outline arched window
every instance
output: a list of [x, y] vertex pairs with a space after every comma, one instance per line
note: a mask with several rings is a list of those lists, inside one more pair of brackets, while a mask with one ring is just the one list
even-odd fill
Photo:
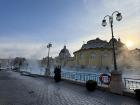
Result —
[[84, 59], [82, 58], [84, 57], [82, 53], [80, 55], [80, 59]]
[[96, 59], [96, 53], [92, 53], [91, 55], [92, 59]]

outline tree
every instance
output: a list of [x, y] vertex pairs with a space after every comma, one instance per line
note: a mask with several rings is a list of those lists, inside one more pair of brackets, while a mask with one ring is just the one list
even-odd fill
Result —
[[21, 67], [22, 66], [26, 63], [24, 62], [27, 62], [26, 58], [18, 57], [17, 57], [13, 60], [13, 64], [14, 68], [19, 70]]

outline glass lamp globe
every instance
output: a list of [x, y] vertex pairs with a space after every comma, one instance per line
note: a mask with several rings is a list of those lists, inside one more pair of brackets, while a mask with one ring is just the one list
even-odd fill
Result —
[[52, 44], [50, 42], [47, 46], [47, 48], [53, 47], [52, 46]]
[[107, 24], [106, 20], [104, 19], [102, 22], [102, 26], [104, 26], [104, 28]]
[[122, 16], [121, 13], [118, 13], [116, 16], [116, 20], [118, 21], [122, 20]]
[[52, 44], [50, 42], [49, 46], [52, 47]]

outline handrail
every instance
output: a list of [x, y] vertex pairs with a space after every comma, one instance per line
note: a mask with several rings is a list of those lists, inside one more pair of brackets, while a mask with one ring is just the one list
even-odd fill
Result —
[[135, 80], [140, 80], [140, 79], [130, 78], [125, 78], [123, 79]]
[[[97, 81], [98, 86], [99, 86], [110, 86], [106, 84], [106, 85], [105, 84], [103, 85], [100, 80], [100, 78], [99, 80], [100, 74], [94, 73], [81, 72], [73, 71], [62, 71], [61, 74], [62, 78], [65, 79], [73, 81], [75, 81], [79, 82], [84, 83], [88, 80], [93, 80]], [[125, 89], [133, 90], [137, 88], [140, 88], [140, 79], [130, 78], [122, 78], [122, 80], [124, 84], [125, 88], [124, 86]], [[51, 76], [54, 76], [54, 74], [55, 73], [51, 72]]]
[[[81, 72], [73, 71], [62, 71], [61, 73], [61, 77], [64, 79], [71, 80], [72, 81], [84, 83], [89, 80], [95, 80], [97, 82], [98, 86], [107, 86], [107, 87], [110, 85], [106, 84], [102, 85], [104, 84], [102, 84], [99, 78], [100, 76], [100, 74], [96, 73]], [[54, 76], [54, 72], [51, 71], [51, 76]]]
[[140, 79], [128, 78], [124, 78], [124, 84], [125, 88], [130, 90], [134, 90], [138, 88], [140, 88]]

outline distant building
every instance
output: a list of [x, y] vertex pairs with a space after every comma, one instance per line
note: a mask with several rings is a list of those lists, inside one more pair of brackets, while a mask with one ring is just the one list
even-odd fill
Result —
[[55, 64], [57, 65], [66, 66], [67, 65], [69, 60], [70, 60], [71, 56], [69, 51], [66, 47], [65, 45], [64, 48], [60, 51], [59, 55], [55, 58]]
[[0, 59], [0, 67], [5, 68], [10, 68], [12, 65], [12, 60], [14, 59], [8, 59], [4, 58], [6, 59]]
[[140, 60], [140, 49], [136, 48], [136, 49], [130, 51], [131, 56], [136, 60]]
[[83, 68], [87, 67], [94, 68], [107, 68], [112, 67], [113, 63], [112, 46], [112, 41], [114, 40], [115, 43], [116, 55], [120, 55], [118, 54], [120, 53], [125, 49], [127, 49], [125, 45], [122, 43], [120, 39], [118, 39], [118, 40], [114, 38], [115, 39], [112, 39], [108, 42], [104, 40], [102, 40], [98, 38], [96, 38], [96, 39], [88, 41], [86, 44], [83, 44], [80, 50], [74, 52], [75, 66], [78, 66]]

